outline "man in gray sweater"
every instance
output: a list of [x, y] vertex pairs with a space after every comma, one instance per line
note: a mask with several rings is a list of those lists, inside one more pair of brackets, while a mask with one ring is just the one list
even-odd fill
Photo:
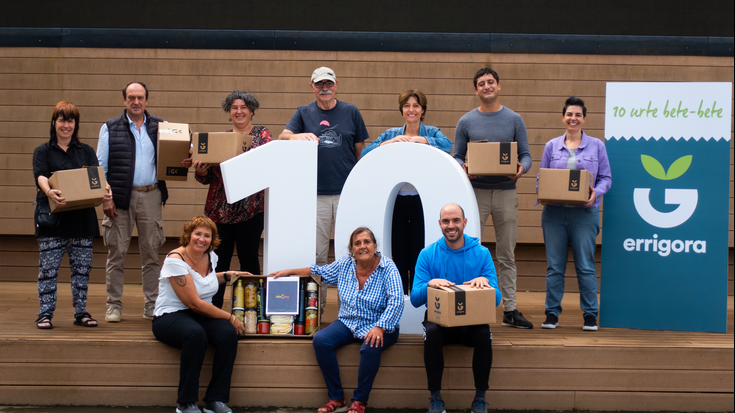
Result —
[[522, 175], [530, 170], [532, 163], [525, 124], [520, 115], [500, 104], [499, 95], [501, 88], [498, 74], [490, 68], [482, 68], [475, 75], [473, 80], [475, 93], [480, 99], [480, 106], [463, 115], [456, 126], [453, 156], [467, 172], [466, 154], [468, 141], [517, 142], [518, 154], [517, 174], [506, 177], [469, 175], [477, 200], [483, 232], [488, 216], [492, 215], [496, 236], [496, 251], [498, 279], [504, 306], [503, 326], [522, 328], [533, 328], [533, 324], [524, 318], [516, 307], [516, 280], [517, 276], [514, 253], [517, 236], [518, 210], [518, 198], [516, 188], [516, 182]]

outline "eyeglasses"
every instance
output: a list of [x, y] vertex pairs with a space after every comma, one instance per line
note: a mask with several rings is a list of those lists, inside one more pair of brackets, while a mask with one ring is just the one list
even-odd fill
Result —
[[328, 88], [332, 88], [335, 84], [334, 82], [330, 81], [322, 81], [314, 83], [313, 82], [314, 87], [318, 88], [316, 89], [321, 89], [325, 86]]

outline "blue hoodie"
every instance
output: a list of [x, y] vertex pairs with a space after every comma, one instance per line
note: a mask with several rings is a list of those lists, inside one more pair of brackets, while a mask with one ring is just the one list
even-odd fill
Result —
[[420, 254], [415, 269], [415, 276], [411, 296], [411, 302], [414, 307], [419, 307], [427, 304], [427, 292], [428, 284], [431, 279], [440, 278], [446, 279], [457, 284], [462, 284], [480, 276], [487, 278], [490, 286], [496, 289], [496, 306], [500, 305], [501, 297], [497, 282], [497, 276], [490, 252], [475, 238], [463, 234], [465, 242], [463, 247], [457, 250], [452, 250], [446, 243], [443, 237], [434, 243], [423, 249]]

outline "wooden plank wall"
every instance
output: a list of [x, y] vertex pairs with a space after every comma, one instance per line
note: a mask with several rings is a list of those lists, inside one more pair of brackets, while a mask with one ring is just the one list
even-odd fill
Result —
[[[605, 87], [606, 81], [732, 81], [734, 74], [733, 59], [724, 57], [437, 53], [339, 52], [293, 51], [58, 48], [0, 48], [0, 235], [29, 235], [33, 233], [33, 201], [35, 193], [31, 169], [32, 150], [48, 139], [50, 112], [57, 101], [73, 101], [81, 110], [81, 139], [95, 148], [100, 125], [106, 120], [122, 112], [121, 88], [131, 80], [144, 81], [150, 89], [149, 112], [170, 121], [189, 123], [194, 131], [219, 131], [229, 127], [228, 116], [220, 108], [220, 103], [232, 89], [247, 89], [259, 99], [261, 108], [256, 113], [253, 123], [267, 126], [276, 137], [288, 121], [296, 106], [314, 101], [308, 85], [311, 71], [322, 64], [332, 67], [340, 79], [337, 98], [358, 105], [373, 139], [386, 129], [404, 123], [397, 109], [397, 95], [407, 88], [423, 89], [429, 99], [425, 124], [438, 126], [452, 140], [457, 119], [479, 103], [472, 90], [472, 76], [478, 68], [489, 65], [499, 72], [502, 87], [501, 103], [521, 114], [527, 126], [534, 166], [519, 182], [519, 244], [543, 244], [540, 223], [541, 207], [535, 207], [535, 177], [544, 144], [550, 139], [564, 132], [559, 113], [567, 96], [575, 95], [584, 99], [588, 107], [588, 120], [585, 130], [592, 136], [603, 138]], [[202, 212], [207, 189], [192, 178], [186, 183], [170, 182], [170, 199], [164, 211], [165, 231], [168, 237], [177, 237], [182, 224]], [[733, 150], [731, 144], [729, 241], [732, 255], [733, 241]], [[494, 231], [488, 230], [483, 241], [494, 242]]]

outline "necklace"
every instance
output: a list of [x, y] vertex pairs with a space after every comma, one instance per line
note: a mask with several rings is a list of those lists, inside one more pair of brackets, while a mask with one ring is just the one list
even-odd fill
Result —
[[[190, 266], [197, 272], [202, 276], [206, 276], [206, 268], [203, 267], [206, 263], [202, 261], [206, 260], [204, 254], [198, 261], [194, 261], [194, 260], [185, 248], [184, 247], [184, 251], [185, 259], [189, 261], [191, 265]], [[201, 268], [205, 268], [203, 272]]]

